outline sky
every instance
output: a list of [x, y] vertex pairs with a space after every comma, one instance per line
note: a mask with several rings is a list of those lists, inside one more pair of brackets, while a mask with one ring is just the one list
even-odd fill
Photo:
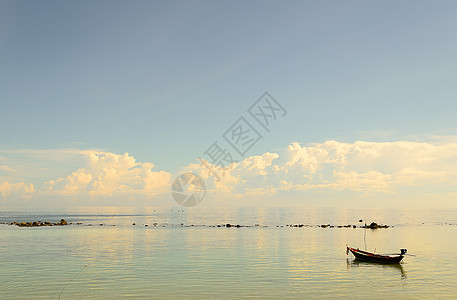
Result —
[[[380, 206], [457, 207], [457, 108], [457, 3], [452, 1], [71, 1], [12, 1], [0, 0], [0, 206], [43, 207], [84, 205], [105, 206], [176, 206], [170, 193], [170, 183], [183, 171], [195, 172], [204, 178], [208, 189], [204, 200], [194, 208], [214, 205], [259, 206]], [[215, 142], [232, 155], [234, 163], [220, 181], [203, 169], [197, 158], [211, 159], [203, 155]], [[223, 137], [241, 117], [256, 130], [260, 139], [241, 156]], [[282, 108], [265, 129], [248, 111], [266, 91]]]

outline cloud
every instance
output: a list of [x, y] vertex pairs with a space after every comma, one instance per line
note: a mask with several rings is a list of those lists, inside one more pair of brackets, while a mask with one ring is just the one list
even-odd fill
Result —
[[[457, 143], [451, 141], [438, 143], [405, 141], [389, 142], [373, 142], [359, 141], [348, 143], [330, 140], [322, 143], [303, 144], [295, 142], [285, 147], [283, 151], [276, 153], [269, 152], [248, 157], [221, 170], [220, 167], [206, 163], [220, 176], [217, 177], [201, 164], [189, 164], [181, 170], [200, 174], [207, 184], [207, 200], [217, 204], [225, 205], [235, 199], [239, 205], [256, 205], [272, 199], [280, 205], [287, 205], [288, 201], [299, 203], [303, 199], [311, 199], [310, 195], [314, 196], [315, 201], [337, 201], [342, 199], [365, 198], [373, 198], [384, 200], [410, 198], [424, 199], [426, 194], [428, 198], [444, 199], [457, 193]], [[119, 154], [96, 150], [49, 150], [36, 152], [28, 150], [24, 154], [41, 156], [58, 153], [59, 165], [64, 157], [70, 159], [76, 155], [80, 158], [71, 160], [75, 168], [66, 167], [66, 175], [52, 177], [47, 183], [39, 182], [28, 183], [25, 179], [4, 177], [0, 189], [3, 198], [15, 195], [22, 197], [37, 197], [40, 201], [49, 196], [59, 199], [70, 197], [78, 202], [89, 198], [90, 203], [99, 204], [98, 199], [103, 199], [118, 204], [146, 198], [163, 199], [167, 203], [174, 203], [169, 192], [172, 178], [178, 174], [172, 174], [164, 170], [158, 170], [151, 162], [139, 162], [129, 153]], [[14, 174], [22, 175], [20, 169]], [[449, 204], [450, 200], [443, 201]]]
[[127, 153], [121, 155], [107, 152], [85, 151], [86, 158], [86, 165], [67, 176], [46, 182], [49, 191], [56, 193], [71, 195], [78, 194], [86, 194], [92, 196], [109, 196], [122, 194], [126, 195], [130, 194], [152, 196], [163, 192], [168, 189], [172, 175], [164, 171], [153, 171], [154, 165], [151, 163], [145, 163], [137, 162], [134, 157]]
[[341, 172], [335, 171], [334, 173], [335, 183], [331, 185], [331, 188], [337, 190], [344, 190], [346, 189], [355, 191], [374, 192], [386, 192], [390, 191], [390, 184], [392, 180], [392, 175], [386, 174], [379, 172], [371, 171], [363, 173], [358, 173], [354, 171], [348, 172]]
[[[407, 141], [387, 142], [371, 142], [359, 141], [352, 143], [344, 143], [332, 140], [321, 143], [316, 143], [305, 146], [299, 143], [290, 143], [282, 153], [267, 153], [257, 156], [251, 156], [240, 162], [232, 165], [231, 169], [218, 181], [213, 177], [206, 178], [211, 187], [210, 191], [215, 195], [236, 197], [234, 198], [270, 195], [274, 195], [281, 191], [298, 192], [297, 197], [302, 193], [309, 191], [324, 191], [337, 193], [343, 191], [349, 191], [358, 193], [362, 196], [372, 196], [378, 194], [400, 194], [404, 188], [425, 187], [433, 187], [438, 195], [442, 186], [457, 187], [457, 143], [439, 144], [412, 142]], [[195, 170], [204, 174], [206, 170], [200, 166], [194, 165]]]
[[35, 192], [35, 190], [33, 184], [27, 184], [23, 182], [16, 183], [2, 182], [4, 183], [0, 183], [0, 192], [4, 200], [5, 199], [9, 196], [12, 195], [18, 196], [24, 198], [30, 198]]
[[288, 158], [285, 166], [279, 166], [280, 169], [287, 171], [297, 165], [302, 166], [302, 173], [312, 175], [311, 179], [321, 183], [330, 182], [329, 188], [340, 189], [361, 190], [384, 191], [398, 186], [423, 184], [427, 181], [431, 180], [438, 183], [455, 182], [457, 162], [457, 144], [434, 145], [429, 143], [422, 143], [401, 141], [395, 142], [366, 142], [360, 141], [353, 143], [344, 143], [333, 141], [329, 141], [319, 144], [313, 144], [307, 147], [295, 143], [288, 147], [284, 155]]

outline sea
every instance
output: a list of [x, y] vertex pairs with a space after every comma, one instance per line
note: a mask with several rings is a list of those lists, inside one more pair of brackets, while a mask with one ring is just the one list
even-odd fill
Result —
[[[457, 299], [457, 210], [396, 210], [328, 208], [268, 208], [264, 207], [244, 208], [197, 208], [177, 208], [82, 207], [36, 211], [3, 207], [0, 213], [0, 261], [0, 299], [328, 299]], [[400, 264], [392, 265], [359, 262], [345, 252], [346, 245], [379, 253], [398, 253], [400, 248], [407, 248], [409, 255]], [[6, 224], [13, 222], [43, 221], [57, 222], [62, 219], [74, 224], [63, 226], [23, 228]], [[390, 226], [374, 230], [359, 227], [373, 222]], [[356, 224], [356, 228], [339, 226]], [[319, 225], [332, 225], [324, 228]]]

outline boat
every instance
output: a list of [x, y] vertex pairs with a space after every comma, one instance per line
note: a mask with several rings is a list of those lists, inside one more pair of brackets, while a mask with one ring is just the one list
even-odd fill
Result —
[[351, 247], [347, 245], [346, 255], [350, 252], [354, 255], [356, 259], [364, 261], [380, 263], [387, 263], [392, 264], [399, 263], [407, 253], [407, 249], [400, 249], [400, 253], [398, 254], [393, 254], [385, 255], [373, 253], [354, 248]]

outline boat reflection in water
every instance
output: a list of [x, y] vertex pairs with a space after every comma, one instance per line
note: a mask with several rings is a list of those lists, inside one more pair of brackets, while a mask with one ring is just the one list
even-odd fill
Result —
[[398, 270], [400, 274], [402, 279], [406, 279], [407, 277], [406, 271], [404, 269], [402, 263], [387, 264], [365, 261], [357, 259], [352, 259], [348, 258], [347, 261], [347, 269], [356, 267], [359, 268], [377, 268], [394, 270], [394, 269]]

